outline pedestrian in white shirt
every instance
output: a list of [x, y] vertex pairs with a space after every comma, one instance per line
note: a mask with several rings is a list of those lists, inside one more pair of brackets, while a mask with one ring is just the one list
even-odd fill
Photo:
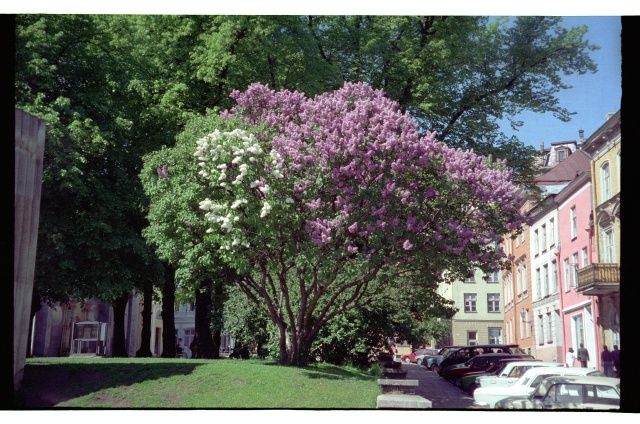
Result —
[[568, 351], [567, 351], [565, 359], [565, 363], [566, 367], [573, 367], [575, 362], [576, 356], [572, 347], [569, 347]]

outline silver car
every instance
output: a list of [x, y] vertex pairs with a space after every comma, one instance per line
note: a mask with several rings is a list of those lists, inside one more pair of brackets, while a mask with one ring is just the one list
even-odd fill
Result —
[[526, 398], [518, 397], [509, 397], [496, 402], [495, 409], [571, 409], [594, 410], [614, 410], [620, 408], [620, 379], [616, 378], [597, 376], [553, 376], [543, 380], [535, 392]]

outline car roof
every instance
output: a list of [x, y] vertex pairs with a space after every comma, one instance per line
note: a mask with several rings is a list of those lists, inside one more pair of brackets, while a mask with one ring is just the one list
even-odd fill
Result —
[[516, 358], [521, 356], [523, 354], [511, 353], [505, 353], [507, 352], [498, 353], [492, 352], [494, 353], [485, 353], [474, 356], [474, 358], [483, 357], [516, 357]]
[[620, 389], [620, 379], [618, 378], [599, 376], [586, 376], [564, 375], [562, 376], [553, 376], [545, 378], [541, 383], [540, 386], [536, 392], [545, 392], [549, 390], [549, 388], [555, 384], [561, 383], [578, 384], [582, 384], [586, 385], [590, 384], [597, 385], [604, 385], [614, 387]]
[[520, 378], [531, 377], [546, 373], [554, 373], [556, 372], [569, 375], [584, 375], [598, 370], [591, 368], [568, 367], [556, 366], [547, 367], [549, 366], [544, 366], [542, 367], [538, 367], [532, 368], [526, 371]]
[[620, 378], [597, 376], [586, 376], [566, 375], [564, 376], [558, 376], [548, 377], [547, 380], [553, 383], [561, 382], [565, 382], [579, 384], [598, 384], [611, 385], [615, 386], [620, 384]]
[[506, 354], [509, 355], [513, 355], [512, 357], [501, 359], [497, 362], [503, 363], [516, 362], [534, 362], [538, 363], [543, 361], [542, 360], [528, 357], [533, 355], [511, 354]]

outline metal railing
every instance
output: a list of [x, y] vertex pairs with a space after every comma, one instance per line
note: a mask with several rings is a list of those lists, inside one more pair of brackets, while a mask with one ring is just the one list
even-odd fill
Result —
[[594, 287], [595, 286], [619, 286], [620, 282], [620, 266], [616, 263], [593, 263], [582, 268], [577, 271], [578, 278], [577, 285], [577, 290], [579, 291]]

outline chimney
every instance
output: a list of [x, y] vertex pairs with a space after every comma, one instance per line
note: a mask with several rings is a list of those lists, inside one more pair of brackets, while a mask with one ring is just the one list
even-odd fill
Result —
[[584, 131], [585, 130], [581, 129], [579, 131], [579, 138], [581, 143], [584, 142]]
[[544, 141], [541, 141], [540, 144], [540, 152], [543, 153], [545, 151], [544, 146]]

